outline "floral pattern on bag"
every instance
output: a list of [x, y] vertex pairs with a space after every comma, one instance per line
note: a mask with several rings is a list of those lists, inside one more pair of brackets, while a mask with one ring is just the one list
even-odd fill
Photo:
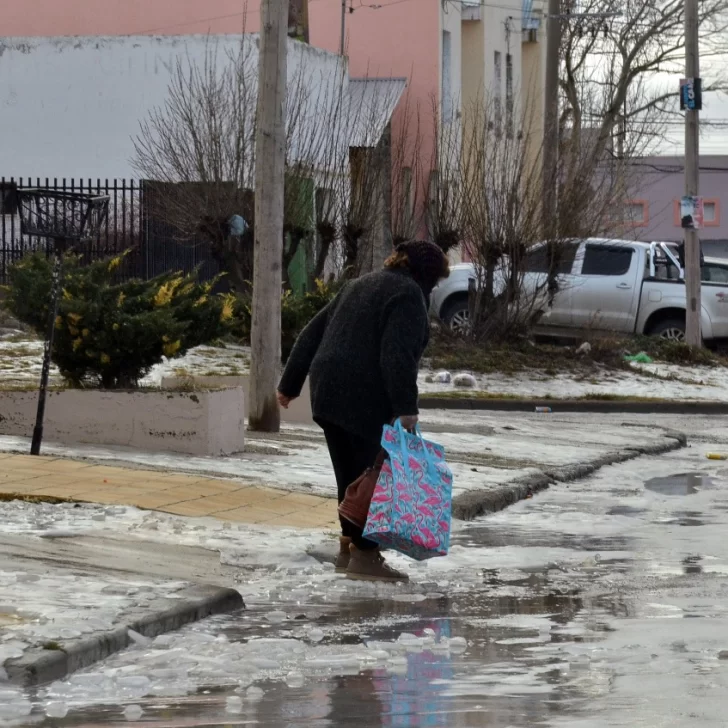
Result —
[[445, 460], [444, 447], [423, 439], [418, 430], [415, 434], [406, 432], [398, 422], [394, 427], [386, 426], [383, 433], [382, 444], [390, 459], [384, 463], [372, 498], [364, 536], [387, 548], [392, 548], [418, 561], [447, 554], [450, 541], [453, 475]]

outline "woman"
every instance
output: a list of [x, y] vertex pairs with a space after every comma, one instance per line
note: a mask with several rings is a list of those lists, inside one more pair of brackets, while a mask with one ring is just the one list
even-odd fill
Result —
[[[380, 450], [383, 426], [398, 417], [406, 428], [413, 428], [418, 420], [418, 394], [417, 379], [419, 363], [429, 338], [428, 308], [431, 291], [439, 281], [450, 274], [447, 258], [438, 246], [428, 242], [412, 241], [398, 246], [382, 270], [347, 283], [335, 299], [316, 315], [300, 335], [289, 358], [279, 385], [278, 400], [284, 409], [299, 396], [309, 373], [313, 416], [324, 432], [337, 482], [339, 503], [343, 500], [348, 486], [374, 463]], [[341, 546], [335, 568], [352, 579], [407, 581], [407, 576], [386, 564], [376, 543], [363, 538], [361, 529], [342, 518]]]

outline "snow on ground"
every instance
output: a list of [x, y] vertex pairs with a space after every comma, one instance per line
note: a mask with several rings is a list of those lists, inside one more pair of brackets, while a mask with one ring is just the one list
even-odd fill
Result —
[[[572, 374], [549, 375], [533, 371], [509, 375], [498, 373], [475, 375], [477, 386], [473, 389], [462, 389], [451, 384], [428, 381], [434, 372], [422, 371], [419, 378], [420, 392], [424, 394], [459, 393], [466, 397], [469, 392], [482, 392], [493, 396], [502, 395], [509, 397], [566, 399], [573, 398], [587, 398], [591, 395], [686, 400], [728, 401], [728, 369], [723, 367], [697, 367], [660, 364], [633, 364], [634, 372], [605, 370], [587, 377], [578, 377]], [[641, 374], [640, 370], [650, 374]]]
[[[203, 346], [191, 350], [184, 356], [170, 360], [165, 358], [162, 363], [156, 365], [142, 382], [142, 386], [159, 387], [164, 377], [239, 376], [249, 373], [250, 357], [250, 347], [227, 345], [223, 347]], [[19, 332], [0, 340], [0, 387], [7, 388], [34, 386], [38, 383], [41, 371], [43, 351], [43, 342], [28, 337]], [[51, 368], [51, 383], [60, 386], [63, 382], [56, 368]]]
[[[554, 415], [530, 413], [472, 413], [429, 410], [422, 414], [422, 430], [427, 438], [445, 447], [448, 461], [454, 475], [454, 494], [490, 488], [550, 466], [562, 466], [588, 461], [612, 451], [660, 441], [665, 433], [660, 427], [627, 427], [621, 422], [603, 424], [585, 432], [582, 421], [559, 420], [556, 429]], [[171, 453], [147, 453], [119, 447], [103, 447], [87, 445], [69, 446], [44, 441], [43, 454], [91, 461], [98, 463], [119, 463], [126, 466], [234, 479], [333, 498], [336, 490], [330, 459], [321, 431], [315, 426], [285, 426], [279, 436], [249, 435], [246, 439], [245, 452], [227, 457], [193, 457]], [[0, 451], [27, 453], [30, 444], [26, 438], [1, 436]]]
[[[145, 640], [99, 664], [43, 688], [31, 697], [16, 687], [0, 683], [0, 719], [21, 720], [39, 707], [49, 717], [62, 718], [69, 712], [89, 705], [122, 703], [133, 720], [140, 718], [135, 702], [146, 696], [169, 697], [191, 695], [212, 684], [232, 689], [226, 704], [227, 713], [241, 713], [264, 695], [257, 683], [276, 681], [295, 687], [318, 675], [352, 675], [379, 667], [391, 674], [401, 674], [407, 667], [406, 655], [426, 649], [444, 654], [459, 654], [468, 648], [464, 638], [439, 638], [427, 631], [419, 636], [403, 632], [392, 639], [353, 645], [327, 644], [324, 631], [299, 616], [334, 613], [340, 606], [373, 599], [406, 605], [465, 594], [482, 583], [482, 569], [499, 568], [504, 573], [532, 567], [534, 562], [555, 565], [561, 569], [584, 562], [581, 549], [529, 547], [517, 550], [479, 546], [467, 541], [467, 527], [455, 524], [450, 556], [420, 563], [390, 553], [390, 562], [412, 574], [412, 583], [404, 585], [352, 582], [334, 574], [332, 564], [321, 564], [307, 552], [324, 544], [335, 547], [331, 533], [290, 529], [272, 530], [220, 522], [209, 518], [193, 519], [120, 507], [53, 505], [13, 502], [2, 504], [5, 533], [30, 537], [103, 535], [109, 539], [135, 538], [148, 542], [195, 546], [218, 552], [222, 563], [240, 567], [234, 584], [246, 601], [250, 632], [246, 641], [230, 641], [224, 633], [232, 618], [216, 617], [150, 641]], [[109, 619], [130, 600], [145, 598], [154, 585], [139, 579], [121, 584], [115, 575], [76, 578], [77, 595], [61, 579], [62, 568], [56, 567], [53, 574], [29, 582], [20, 574], [0, 574], [0, 612], [20, 614], [29, 603], [37, 617], [31, 626], [9, 632], [0, 622], [0, 657], [9, 657], [41, 639], [66, 638], [65, 629], [84, 633], [86, 625], [97, 629], [103, 619]], [[82, 609], [87, 621], [63, 622], [66, 609]], [[266, 628], [279, 632], [275, 640], [267, 637]], [[241, 616], [233, 619], [240, 630]]]
[[[476, 389], [462, 389], [453, 385], [429, 381], [434, 373], [423, 369], [419, 379], [420, 391], [424, 394], [483, 392], [488, 394], [532, 398], [574, 398], [611, 395], [630, 397], [690, 400], [728, 401], [728, 368], [697, 367], [662, 364], [632, 364], [634, 372], [605, 370], [585, 377], [573, 374], [547, 375], [538, 371], [522, 372], [513, 375], [499, 374], [476, 375]], [[165, 377], [241, 376], [249, 373], [250, 351], [248, 347], [229, 345], [224, 347], [202, 346], [192, 350], [182, 357], [164, 361], [154, 367], [142, 382], [142, 386], [159, 387]], [[40, 377], [43, 343], [18, 333], [0, 341], [0, 387], [10, 388], [35, 385]], [[62, 383], [54, 367], [51, 377], [53, 384]]]

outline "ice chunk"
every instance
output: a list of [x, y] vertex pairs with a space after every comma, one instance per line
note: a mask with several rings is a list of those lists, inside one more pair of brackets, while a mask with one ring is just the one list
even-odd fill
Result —
[[272, 623], [280, 623], [285, 621], [287, 617], [286, 613], [282, 611], [273, 611], [265, 615], [266, 620]]
[[136, 644], [143, 646], [147, 646], [152, 644], [152, 639], [141, 634], [131, 629], [128, 629], [127, 632], [129, 639]]
[[311, 642], [316, 643], [321, 642], [324, 638], [324, 633], [321, 629], [313, 628], [308, 633], [308, 638]]
[[146, 676], [140, 675], [129, 675], [117, 677], [116, 682], [118, 686], [132, 694], [137, 696], [142, 697], [148, 693], [151, 687], [151, 681]]
[[396, 594], [392, 597], [393, 601], [400, 602], [414, 603], [421, 602], [426, 600], [426, 596], [421, 594], [408, 594]]
[[79, 673], [71, 675], [68, 681], [73, 684], [87, 686], [100, 684], [105, 681], [106, 677], [103, 673], [93, 672], [88, 673]]
[[464, 653], [467, 649], [468, 645], [466, 639], [462, 637], [454, 637], [449, 640], [449, 647], [450, 651], [454, 654], [459, 654]]
[[443, 384], [449, 384], [452, 380], [452, 376], [450, 372], [446, 371], [442, 371], [435, 374], [434, 379], [435, 382]]
[[393, 656], [387, 661], [386, 668], [390, 674], [399, 675], [406, 675], [408, 671], [408, 661], [406, 657], [402, 656]]
[[82, 636], [82, 632], [79, 630], [69, 628], [65, 628], [60, 630], [59, 634], [62, 639], [75, 639]]
[[286, 676], [285, 681], [289, 688], [299, 688], [303, 686], [305, 681], [304, 675], [300, 672], [296, 671], [290, 671]]
[[69, 711], [68, 705], [62, 701], [51, 701], [46, 704], [44, 709], [47, 717], [54, 718], [65, 718]]
[[257, 657], [250, 660], [250, 664], [254, 667], [259, 670], [273, 670], [279, 668], [279, 663], [275, 660], [267, 658]]
[[241, 697], [233, 695], [226, 698], [226, 712], [230, 713], [235, 714], [241, 713], [243, 709], [243, 701]]
[[453, 379], [453, 386], [460, 388], [467, 388], [474, 389], [477, 385], [477, 381], [474, 376], [468, 373], [463, 373], [456, 375]]
[[250, 686], [246, 692], [246, 696], [249, 701], [261, 701], [265, 694], [264, 690], [259, 687], [255, 686]]
[[170, 634], [162, 634], [153, 639], [153, 647], [162, 649], [171, 647], [174, 642], [174, 636]]
[[130, 704], [124, 709], [123, 714], [126, 720], [131, 721], [136, 721], [140, 720], [144, 712], [141, 706], [137, 704]]

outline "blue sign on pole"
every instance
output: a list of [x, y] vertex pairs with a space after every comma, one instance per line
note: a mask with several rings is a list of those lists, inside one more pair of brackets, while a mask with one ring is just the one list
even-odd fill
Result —
[[680, 110], [698, 111], [702, 110], [702, 85], [700, 77], [695, 79], [681, 79], [680, 84]]

